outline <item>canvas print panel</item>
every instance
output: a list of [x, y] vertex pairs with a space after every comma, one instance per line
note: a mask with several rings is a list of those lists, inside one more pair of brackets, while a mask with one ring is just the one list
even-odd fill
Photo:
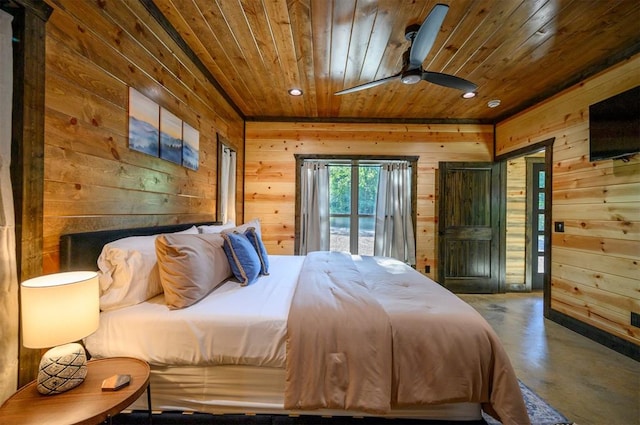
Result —
[[159, 156], [159, 106], [154, 102], [136, 90], [130, 87], [129, 90], [129, 148], [147, 154], [155, 156]]
[[182, 164], [182, 121], [175, 115], [166, 109], [161, 107], [160, 120], [160, 158], [173, 162], [177, 164]]
[[183, 138], [182, 165], [193, 170], [197, 170], [199, 165], [199, 132], [191, 126], [185, 122], [183, 122]]

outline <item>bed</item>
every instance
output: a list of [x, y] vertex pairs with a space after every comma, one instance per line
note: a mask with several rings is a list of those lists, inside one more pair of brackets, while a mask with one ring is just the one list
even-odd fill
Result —
[[[481, 409], [507, 424], [525, 424], [529, 421], [518, 383], [505, 351], [489, 324], [474, 309], [444, 288], [403, 263], [389, 258], [360, 256], [336, 252], [320, 252], [302, 256], [268, 255], [262, 244], [259, 219], [240, 226], [203, 223], [61, 235], [61, 270], [97, 270], [101, 276], [101, 315], [99, 329], [83, 341], [92, 357], [130, 356], [147, 361], [151, 367], [151, 397], [153, 410], [222, 413], [260, 413], [397, 417], [461, 421], [481, 420]], [[106, 259], [110, 251], [112, 263], [125, 264], [126, 272], [116, 271]], [[130, 409], [146, 409], [146, 394], [133, 404]], [[252, 253], [239, 249], [253, 234]], [[124, 275], [127, 283], [116, 287]], [[126, 254], [118, 244], [126, 242]]]

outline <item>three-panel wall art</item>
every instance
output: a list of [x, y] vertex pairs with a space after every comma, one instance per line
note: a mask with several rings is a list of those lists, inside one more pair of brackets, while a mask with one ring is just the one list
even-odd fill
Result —
[[193, 170], [197, 170], [199, 162], [199, 132], [190, 125], [165, 108], [160, 106], [130, 86], [129, 91], [129, 148], [147, 154], [178, 164]]

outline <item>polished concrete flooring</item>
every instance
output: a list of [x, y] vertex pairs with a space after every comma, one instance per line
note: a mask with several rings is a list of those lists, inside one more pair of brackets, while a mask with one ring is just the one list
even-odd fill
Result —
[[484, 295], [462, 294], [458, 295], [475, 308], [492, 326], [503, 342], [518, 377], [524, 383], [570, 420], [579, 425], [640, 425], [640, 363], [576, 333], [556, 323], [543, 318], [543, 304], [542, 293], [524, 294], [508, 294]]

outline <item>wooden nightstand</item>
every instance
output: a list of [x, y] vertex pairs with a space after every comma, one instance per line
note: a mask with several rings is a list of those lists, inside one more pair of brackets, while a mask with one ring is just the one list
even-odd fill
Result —
[[[99, 424], [107, 420], [127, 407], [140, 397], [149, 386], [150, 368], [146, 362], [134, 358], [118, 357], [114, 358], [92, 360], [87, 363], [88, 370], [86, 379], [81, 385], [64, 393], [55, 395], [41, 395], [37, 390], [35, 381], [21, 388], [0, 407], [0, 424], [35, 424], [40, 425]], [[130, 384], [117, 391], [102, 391], [101, 387], [103, 380], [115, 374], [131, 374], [131, 380]], [[149, 395], [148, 400], [149, 413], [151, 416], [151, 404]]]

